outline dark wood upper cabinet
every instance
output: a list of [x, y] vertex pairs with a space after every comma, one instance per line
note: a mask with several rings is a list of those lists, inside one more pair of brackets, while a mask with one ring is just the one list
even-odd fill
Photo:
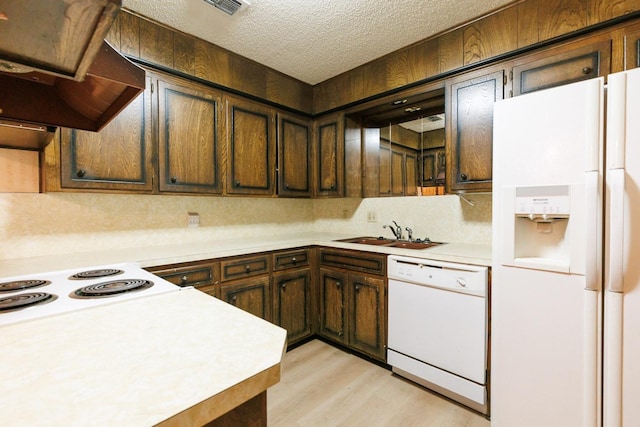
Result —
[[492, 68], [482, 70], [457, 77], [448, 81], [446, 98], [448, 127], [446, 144], [447, 158], [446, 189], [450, 194], [462, 191], [491, 191], [492, 167], [493, 116], [494, 101], [504, 98], [505, 70]]
[[95, 132], [64, 128], [60, 129], [60, 178], [61, 188], [145, 192], [151, 192], [153, 183], [152, 155], [153, 149], [151, 118], [151, 79], [147, 76], [147, 89], [130, 103], [118, 116], [99, 132]]
[[344, 143], [345, 139], [344, 126], [344, 113], [333, 114], [319, 119], [315, 122], [315, 159], [316, 165], [315, 169], [316, 181], [315, 196], [342, 196], [344, 193]]
[[606, 34], [601, 36], [567, 44], [523, 57], [515, 60], [513, 64], [513, 96], [580, 81], [600, 76], [607, 76], [611, 71], [611, 60], [612, 44], [610, 36]]
[[171, 192], [204, 193], [221, 193], [223, 188], [220, 168], [222, 153], [221, 149], [222, 143], [219, 135], [221, 110], [221, 94], [201, 86], [191, 85], [184, 81], [158, 80], [158, 128], [159, 190]]
[[282, 113], [278, 113], [278, 136], [277, 140], [278, 152], [278, 169], [278, 195], [288, 197], [311, 197], [312, 193], [311, 182], [311, 156], [312, 152], [311, 139], [311, 121], [298, 118]]
[[232, 97], [227, 97], [227, 118], [228, 122], [227, 133], [227, 194], [263, 195], [273, 195], [275, 190], [275, 137], [276, 133], [275, 114], [271, 108], [261, 104]]

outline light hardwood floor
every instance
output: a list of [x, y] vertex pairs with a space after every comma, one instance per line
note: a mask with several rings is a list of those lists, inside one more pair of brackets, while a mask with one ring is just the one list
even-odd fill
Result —
[[281, 381], [267, 391], [268, 423], [269, 427], [307, 427], [320, 426], [325, 427], [344, 426], [355, 427], [359, 426], [376, 427], [380, 426], [425, 427], [489, 427], [491, 423], [483, 417], [401, 378], [382, 367], [345, 352], [319, 340], [314, 340], [287, 353], [283, 359]]

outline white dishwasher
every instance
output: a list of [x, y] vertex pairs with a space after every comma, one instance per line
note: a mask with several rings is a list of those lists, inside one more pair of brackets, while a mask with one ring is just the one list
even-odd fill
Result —
[[393, 255], [388, 257], [388, 338], [387, 361], [394, 372], [484, 414], [488, 414], [487, 377], [488, 305], [488, 268]]

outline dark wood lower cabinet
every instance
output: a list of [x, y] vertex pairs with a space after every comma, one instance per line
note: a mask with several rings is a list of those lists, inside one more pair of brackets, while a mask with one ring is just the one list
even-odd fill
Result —
[[319, 304], [320, 316], [319, 334], [322, 336], [382, 361], [386, 359], [386, 255], [326, 249], [321, 249], [319, 276], [320, 300]]
[[261, 277], [235, 281], [221, 284], [220, 291], [222, 300], [254, 315], [270, 321], [271, 319], [271, 312], [270, 308], [271, 302], [269, 289], [269, 276], [263, 276]]
[[272, 276], [273, 296], [273, 323], [287, 330], [287, 343], [290, 345], [311, 335], [312, 331], [311, 297], [312, 289], [312, 278], [310, 269], [304, 269], [277, 273]]
[[326, 248], [297, 248], [287, 250], [153, 267], [147, 270], [179, 286], [193, 286], [234, 306], [273, 323], [287, 330], [287, 344], [291, 345], [317, 334], [381, 361], [385, 361], [386, 341], [386, 255], [365, 252]]

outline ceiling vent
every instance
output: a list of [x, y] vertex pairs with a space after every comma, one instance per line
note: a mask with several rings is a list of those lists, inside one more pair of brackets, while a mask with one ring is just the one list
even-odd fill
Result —
[[241, 0], [203, 0], [207, 3], [212, 5], [230, 15], [234, 15], [237, 12], [246, 8], [249, 4], [248, 2]]

